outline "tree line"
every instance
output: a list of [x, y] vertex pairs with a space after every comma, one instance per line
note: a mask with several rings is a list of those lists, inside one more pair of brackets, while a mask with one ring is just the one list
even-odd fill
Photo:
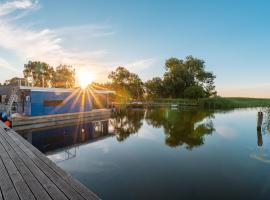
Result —
[[[150, 99], [157, 98], [184, 98], [195, 99], [213, 96], [217, 95], [216, 94], [214, 81], [216, 77], [213, 73], [205, 70], [205, 64], [204, 60], [196, 58], [192, 56], [188, 56], [184, 59], [170, 58], [165, 61], [165, 72], [162, 77], [154, 77], [144, 83], [137, 74], [131, 72], [124, 67], [120, 66], [108, 74], [108, 82], [104, 83], [93, 83], [88, 86], [97, 89], [108, 89], [115, 90], [118, 97], [127, 100], [142, 100], [146, 98]], [[37, 61], [29, 61], [24, 67], [23, 73], [25, 82], [31, 85], [38, 87], [46, 87], [50, 86], [52, 87], [75, 88], [75, 70], [72, 66], [66, 65], [60, 65], [55, 68], [46, 63]], [[10, 80], [8, 80], [3, 84], [10, 84], [20, 79], [16, 77]]]
[[195, 99], [208, 97], [213, 96], [217, 94], [215, 87], [214, 81], [216, 77], [213, 73], [205, 70], [205, 61], [201, 59], [195, 58], [192, 56], [188, 56], [184, 59], [172, 58], [167, 59], [165, 63], [165, 72], [162, 77], [154, 77], [151, 79], [144, 82], [140, 79], [138, 75], [130, 72], [123, 67], [119, 67], [114, 71], [111, 72], [108, 77], [110, 81], [103, 86], [116, 90], [118, 94], [123, 94], [123, 96], [128, 97], [132, 99], [142, 99], [146, 98], [150, 99], [157, 98], [184, 98]]
[[21, 85], [27, 85], [37, 87], [46, 87], [67, 88], [74, 88], [75, 86], [75, 70], [72, 66], [68, 65], [60, 65], [55, 68], [44, 62], [36, 61], [29, 61], [28, 63], [24, 65], [23, 75], [24, 77], [23, 78], [15, 77], [5, 81], [2, 85], [18, 85], [18, 82], [21, 82]]

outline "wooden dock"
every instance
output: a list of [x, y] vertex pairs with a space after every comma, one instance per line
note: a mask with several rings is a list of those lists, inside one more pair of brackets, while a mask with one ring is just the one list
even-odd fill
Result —
[[108, 119], [111, 115], [111, 109], [98, 109], [87, 112], [71, 113], [59, 114], [40, 116], [29, 117], [23, 116], [25, 117], [14, 119], [12, 120], [13, 124], [13, 127], [15, 131], [23, 130], [40, 128], [49, 127], [63, 125], [71, 123], [82, 123], [96, 120]]
[[64, 199], [92, 200], [99, 199], [96, 195], [71, 176], [71, 175], [59, 168], [59, 167], [33, 146], [29, 143], [13, 130], [8, 128], [0, 121], [0, 200], [4, 199], [7, 200], [32, 200], [36, 199], [41, 200], [55, 199], [60, 200]]

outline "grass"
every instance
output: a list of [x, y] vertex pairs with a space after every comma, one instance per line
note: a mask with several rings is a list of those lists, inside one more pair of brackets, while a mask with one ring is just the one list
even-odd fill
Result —
[[270, 106], [270, 99], [255, 98], [251, 98], [233, 97], [216, 97], [214, 98], [210, 98], [200, 99], [198, 102], [199, 106], [206, 108], [219, 109], [238, 108], [258, 107], [265, 107]]
[[159, 104], [161, 105], [172, 104], [176, 104], [181, 106], [181, 105], [185, 106], [183, 105], [190, 106], [196, 106], [198, 105], [198, 101], [197, 100], [193, 100], [180, 98], [175, 99], [165, 98], [158, 98], [160, 99], [155, 99], [148, 101], [148, 104], [151, 105]]
[[270, 107], [270, 99], [256, 98], [233, 97], [232, 97], [216, 97], [212, 98], [207, 98], [196, 100], [185, 99], [179, 98], [175, 99], [163, 98], [150, 100], [148, 103], [149, 106], [164, 106], [172, 104], [176, 104], [180, 106], [199, 106], [204, 108], [217, 109], [225, 109], [238, 108], [259, 107]]

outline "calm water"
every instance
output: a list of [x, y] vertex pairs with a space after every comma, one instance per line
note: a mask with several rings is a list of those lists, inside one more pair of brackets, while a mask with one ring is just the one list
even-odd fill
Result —
[[262, 132], [256, 132], [257, 109], [245, 109], [230, 111], [205, 111], [192, 108], [178, 110], [166, 109], [140, 110], [129, 110], [123, 111], [110, 120], [77, 125], [72, 125], [50, 129], [27, 132], [22, 132], [23, 136], [31, 142], [62, 168], [78, 179], [103, 199], [245, 199], [270, 199], [270, 136], [267, 116], [265, 116]]

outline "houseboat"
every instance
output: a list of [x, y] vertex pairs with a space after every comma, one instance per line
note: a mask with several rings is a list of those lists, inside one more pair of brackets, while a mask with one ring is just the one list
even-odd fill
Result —
[[114, 94], [114, 91], [102, 90], [97, 90], [86, 88], [87, 89], [77, 88], [74, 89], [58, 88], [30, 87], [26, 86], [11, 86], [9, 85], [0, 87], [0, 111], [5, 111], [14, 120], [14, 125], [18, 124], [22, 125], [27, 124], [43, 123], [49, 121], [54, 122], [67, 119], [71, 120], [83, 116], [89, 116], [94, 117], [97, 115], [110, 113], [110, 108], [109, 96]]

